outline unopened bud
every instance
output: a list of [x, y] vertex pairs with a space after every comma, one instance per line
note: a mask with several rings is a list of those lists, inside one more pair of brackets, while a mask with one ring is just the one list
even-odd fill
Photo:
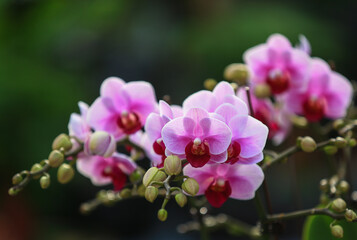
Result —
[[321, 191], [326, 192], [328, 191], [330, 186], [327, 179], [322, 179], [320, 182], [320, 189]]
[[307, 153], [313, 152], [315, 151], [317, 147], [316, 143], [314, 139], [308, 136], [304, 137], [303, 137], [300, 144], [301, 149], [305, 152], [309, 152]]
[[50, 179], [49, 175], [45, 175], [41, 177], [40, 180], [40, 185], [42, 189], [47, 189], [50, 185]]
[[324, 152], [328, 155], [333, 155], [337, 153], [338, 149], [337, 147], [332, 145], [327, 145], [329, 146], [326, 146], [323, 148]]
[[62, 153], [58, 150], [53, 150], [50, 154], [48, 158], [49, 161], [48, 162], [50, 166], [56, 168], [60, 166], [63, 162], [64, 161], [64, 157], [63, 153]]
[[177, 203], [180, 207], [184, 207], [185, 206], [187, 202], [187, 198], [186, 195], [183, 194], [183, 193], [179, 193], [175, 195], [175, 199]]
[[336, 131], [337, 130], [341, 129], [344, 125], [344, 120], [342, 119], [338, 119], [334, 121], [333, 123], [333, 127]]
[[[31, 173], [34, 173], [39, 171], [43, 169], [42, 165], [38, 163], [37, 163], [33, 165], [31, 169]], [[34, 180], [35, 179], [39, 179], [41, 175], [41, 174], [42, 173], [33, 175]]]
[[149, 186], [151, 182], [156, 181], [160, 182], [166, 179], [167, 176], [166, 175], [164, 172], [158, 170], [158, 168], [154, 167], [150, 167], [152, 168], [148, 169], [143, 178], [143, 183], [145, 187]]
[[331, 209], [336, 212], [339, 213], [341, 213], [345, 211], [346, 209], [346, 203], [342, 198], [338, 198], [334, 200], [331, 205]]
[[23, 178], [22, 178], [21, 174], [18, 173], [14, 175], [12, 179], [12, 184], [15, 185], [20, 184], [18, 183], [22, 182]]
[[80, 213], [83, 214], [88, 214], [91, 210], [91, 205], [88, 203], [83, 203], [82, 205], [81, 203], [80, 209]]
[[330, 199], [326, 193], [322, 193], [324, 194], [321, 194], [320, 199], [320, 203], [325, 206], [330, 202]]
[[348, 192], [349, 188], [349, 183], [347, 181], [343, 180], [341, 181], [340, 181], [337, 187], [337, 188], [341, 193], [345, 193]]
[[72, 143], [69, 136], [66, 134], [61, 134], [55, 138], [52, 144], [52, 149], [55, 150], [59, 150], [63, 149], [65, 151], [69, 151], [72, 147]]
[[217, 85], [217, 81], [215, 79], [209, 78], [210, 79], [206, 79], [204, 82], [204, 88], [210, 91], [212, 91], [215, 87]]
[[335, 225], [331, 227], [331, 233], [334, 237], [339, 238], [343, 238], [343, 234], [344, 234], [343, 228], [339, 225]]
[[11, 196], [14, 196], [18, 194], [20, 190], [19, 190], [15, 188], [11, 188], [8, 190], [8, 194]]
[[356, 214], [353, 210], [349, 209], [347, 209], [345, 213], [345, 219], [350, 222], [355, 221], [357, 219], [357, 215]]
[[164, 168], [165, 172], [169, 175], [178, 175], [181, 173], [182, 167], [181, 159], [177, 156], [175, 155], [171, 155], [167, 157], [164, 162]]
[[157, 216], [160, 221], [166, 221], [168, 214], [166, 210], [164, 209], [160, 209], [158, 212]]
[[236, 82], [239, 86], [246, 85], [248, 84], [249, 75], [249, 71], [247, 66], [245, 64], [233, 63], [232, 63], [225, 68], [224, 73], [224, 78], [230, 81]]
[[69, 182], [73, 179], [75, 172], [71, 165], [65, 163], [61, 165], [58, 170], [57, 175], [58, 182], [62, 183], [60, 184], [65, 184]]
[[110, 157], [115, 152], [116, 148], [116, 142], [113, 136], [110, 134], [104, 131], [95, 131], [89, 138], [86, 142], [85, 145], [85, 152], [89, 155], [96, 155], [106, 157]]
[[141, 171], [137, 169], [137, 170], [134, 171], [129, 177], [129, 178], [132, 183], [136, 183], [137, 182], [141, 179], [142, 175], [142, 171]]
[[139, 186], [137, 190], [138, 195], [141, 196], [145, 196], [145, 194], [146, 188], [143, 184]]
[[291, 122], [296, 126], [302, 128], [304, 128], [308, 126], [308, 122], [306, 118], [302, 116], [292, 115], [290, 118]]
[[258, 98], [267, 98], [271, 96], [271, 90], [269, 85], [265, 84], [257, 84], [254, 89], [254, 95]]
[[357, 144], [357, 140], [355, 138], [351, 138], [349, 141], [349, 146], [351, 147], [355, 147]]
[[193, 196], [194, 196], [198, 193], [199, 189], [199, 185], [195, 179], [191, 178], [187, 178], [183, 183], [182, 185], [182, 189], [187, 193]]
[[130, 189], [126, 188], [125, 188], [121, 190], [120, 193], [120, 197], [122, 197], [124, 199], [128, 198], [132, 196], [132, 191]]
[[145, 191], [145, 196], [146, 200], [152, 203], [155, 201], [158, 195], [158, 189], [156, 187], [152, 186], [148, 186]]
[[337, 137], [335, 140], [335, 146], [339, 148], [343, 148], [346, 147], [347, 143], [346, 139], [345, 139], [341, 137]]

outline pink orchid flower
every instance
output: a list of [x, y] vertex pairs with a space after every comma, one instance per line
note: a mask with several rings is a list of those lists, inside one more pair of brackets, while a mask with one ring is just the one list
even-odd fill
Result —
[[263, 160], [263, 154], [262, 152], [267, 140], [268, 134], [268, 127], [258, 120], [250, 116], [246, 115], [240, 115], [238, 110], [231, 104], [225, 103], [216, 109], [214, 116], [224, 122], [228, 125], [232, 133], [232, 139], [227, 151], [228, 157], [226, 163], [234, 164], [237, 162], [243, 164], [253, 164]]
[[231, 165], [227, 164], [208, 164], [201, 168], [197, 169], [189, 165], [185, 166], [183, 170], [184, 175], [194, 178], [199, 184], [199, 190], [198, 195], [205, 195], [208, 201], [212, 206], [217, 208], [222, 206], [222, 205], [228, 198], [232, 198], [242, 200], [247, 200], [251, 199], [255, 196], [255, 192], [263, 182], [264, 174], [260, 167], [255, 164], [248, 165], [240, 164]]
[[71, 114], [70, 119], [68, 126], [69, 131], [69, 135], [74, 136], [80, 140], [84, 142], [86, 139], [91, 133], [91, 129], [86, 120], [87, 118], [88, 106], [87, 104], [83, 102], [79, 102], [78, 105], [80, 110], [80, 114], [74, 113]]
[[211, 113], [215, 111], [221, 104], [225, 103], [229, 103], [236, 107], [240, 112], [240, 114], [244, 115], [248, 115], [248, 109], [246, 105], [242, 100], [235, 96], [234, 88], [227, 82], [223, 81], [218, 83], [212, 92], [206, 90], [202, 90], [191, 95], [183, 101], [183, 111], [186, 112], [192, 108], [202, 108]]
[[127, 180], [127, 175], [131, 174], [137, 167], [135, 163], [127, 156], [119, 153], [115, 153], [110, 157], [106, 158], [101, 156], [89, 156], [81, 152], [78, 157], [77, 164], [77, 168], [80, 173], [85, 176], [91, 179], [93, 185], [99, 186], [106, 185], [112, 183], [115, 191], [121, 190], [124, 186]]
[[328, 64], [320, 58], [313, 58], [312, 61], [311, 71], [309, 77], [309, 83], [306, 92], [293, 92], [286, 96], [285, 100], [287, 105], [287, 108], [298, 114], [304, 115], [310, 122], [316, 122], [325, 117], [332, 119], [340, 118], [345, 116], [348, 107], [351, 102], [353, 89], [351, 84], [345, 77], [338, 73], [331, 70]]
[[173, 154], [181, 156], [183, 155], [193, 167], [201, 167], [210, 161], [213, 162], [223, 162], [227, 160], [227, 149], [231, 141], [231, 132], [228, 126], [223, 122], [212, 117], [210, 117], [208, 112], [201, 108], [192, 108], [187, 111], [183, 117], [176, 118], [168, 122], [162, 129], [162, 138], [167, 150]]
[[254, 84], [261, 83], [265, 83], [269, 85], [273, 94], [280, 94], [292, 89], [295, 90], [303, 90], [306, 85], [306, 80], [310, 64], [309, 57], [304, 51], [292, 47], [291, 44], [287, 38], [279, 34], [273, 34], [268, 39], [266, 44], [261, 44], [252, 48], [247, 50], [244, 54], [244, 60], [250, 69], [252, 74], [251, 80]]
[[[273, 103], [269, 98], [261, 99], [256, 98], [254, 94], [251, 94], [251, 100], [254, 112], [254, 117], [260, 121], [267, 126], [269, 130], [268, 139], [271, 139], [275, 145], [280, 144], [287, 136], [291, 129], [291, 122], [289, 118], [289, 112], [284, 108], [276, 106]], [[237, 96], [241, 98], [244, 102], [248, 103], [246, 92], [244, 89], [238, 89]]]
[[148, 117], [145, 126], [145, 130], [147, 134], [147, 142], [146, 149], [150, 154], [153, 164], [158, 167], [163, 167], [163, 164], [166, 157], [166, 147], [162, 139], [161, 133], [162, 129], [165, 125], [167, 123], [173, 119], [179, 117], [183, 115], [181, 107], [175, 106], [170, 107], [165, 101], [160, 100], [159, 105], [159, 114], [155, 113], [151, 113]]
[[95, 100], [95, 101], [88, 111], [88, 123], [96, 130], [103, 130], [113, 135], [118, 140], [126, 136], [134, 133], [140, 130], [144, 125], [147, 117], [151, 112], [155, 112], [157, 108], [157, 104], [154, 89], [150, 83], [141, 81], [125, 83], [121, 78], [111, 77], [104, 81], [101, 87], [101, 96]]

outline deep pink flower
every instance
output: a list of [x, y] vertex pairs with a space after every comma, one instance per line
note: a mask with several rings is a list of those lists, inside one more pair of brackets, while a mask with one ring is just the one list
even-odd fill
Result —
[[287, 105], [287, 108], [298, 114], [304, 115], [309, 121], [314, 122], [318, 121], [325, 117], [332, 119], [340, 118], [345, 116], [348, 107], [351, 102], [352, 94], [352, 85], [345, 77], [331, 70], [328, 64], [320, 58], [312, 58], [312, 63], [307, 90], [303, 92], [293, 92], [285, 97], [285, 101]]
[[239, 114], [244, 115], [248, 115], [248, 109], [246, 105], [242, 100], [235, 96], [234, 88], [227, 82], [223, 81], [218, 83], [212, 92], [206, 90], [202, 90], [191, 95], [183, 101], [183, 108], [184, 112], [188, 111], [192, 108], [202, 108], [211, 113], [215, 111], [220, 105], [225, 103], [229, 103], [236, 107], [239, 111]]
[[180, 156], [184, 156], [193, 167], [201, 167], [210, 161], [220, 163], [226, 161], [227, 157], [227, 149], [231, 140], [231, 132], [228, 126], [223, 122], [214, 118], [210, 117], [208, 112], [201, 108], [192, 108], [187, 111], [183, 117], [179, 117], [172, 120], [165, 125], [162, 130], [162, 138], [167, 151]]
[[161, 132], [166, 123], [175, 118], [180, 117], [183, 115], [181, 107], [177, 106], [169, 106], [166, 102], [161, 100], [159, 103], [159, 113], [151, 113], [148, 117], [145, 126], [145, 130], [147, 135], [144, 140], [145, 142], [145, 148], [149, 156], [152, 161], [154, 166], [163, 167], [164, 160], [166, 157], [166, 147], [162, 139]]
[[77, 168], [80, 173], [85, 176], [91, 179], [93, 185], [99, 186], [106, 185], [112, 183], [115, 191], [119, 191], [123, 188], [125, 184], [127, 179], [127, 175], [131, 174], [135, 170], [137, 166], [128, 156], [118, 153], [114, 153], [112, 157], [106, 158], [99, 156], [89, 156], [81, 152], [78, 157], [77, 164]]
[[[254, 94], [251, 94], [251, 99], [254, 112], [254, 117], [260, 121], [268, 127], [269, 131], [268, 138], [272, 140], [274, 144], [279, 144], [285, 139], [291, 128], [291, 122], [289, 118], [289, 112], [284, 108], [279, 106], [275, 106], [269, 98], [261, 99], [256, 98]], [[238, 98], [239, 97], [248, 104], [246, 92], [244, 89], [240, 89], [237, 93]]]
[[264, 176], [263, 172], [260, 167], [255, 164], [248, 165], [240, 164], [231, 165], [227, 164], [209, 164], [197, 169], [189, 165], [185, 166], [183, 170], [184, 175], [194, 178], [199, 184], [199, 190], [198, 195], [205, 195], [209, 203], [214, 207], [221, 207], [224, 202], [229, 198], [233, 198], [243, 200], [247, 200], [251, 199], [255, 196], [255, 192], [262, 183]]
[[240, 115], [238, 110], [231, 104], [225, 103], [220, 106], [216, 109], [214, 117], [224, 122], [228, 125], [231, 130], [232, 134], [232, 139], [227, 151], [228, 158], [227, 159], [227, 163], [233, 164], [237, 162], [244, 164], [251, 164], [259, 162], [263, 159], [263, 154], [262, 152], [267, 140], [268, 132], [268, 128], [263, 123], [252, 117], [247, 115]]
[[155, 112], [157, 109], [157, 104], [154, 89], [150, 83], [141, 81], [125, 83], [124, 81], [119, 78], [111, 77], [104, 81], [101, 87], [101, 96], [95, 100], [95, 101], [88, 111], [88, 123], [96, 130], [102, 130], [114, 135], [113, 136], [118, 140], [122, 138], [126, 135], [129, 135], [134, 133], [141, 129], [144, 125], [147, 117], [151, 112]]
[[85, 141], [87, 137], [91, 134], [91, 129], [86, 120], [87, 118], [88, 106], [87, 104], [83, 102], [79, 102], [78, 105], [80, 110], [80, 114], [74, 113], [71, 114], [70, 119], [68, 126], [69, 131], [69, 135], [74, 136], [80, 140]]
[[271, 88], [272, 94], [280, 94], [292, 89], [295, 90], [303, 90], [306, 85], [306, 78], [310, 67], [309, 56], [304, 51], [292, 47], [288, 39], [280, 34], [274, 34], [269, 37], [266, 44], [261, 44], [252, 48], [247, 50], [244, 54], [244, 60], [250, 69], [253, 77], [251, 79], [254, 84], [261, 83], [267, 83]]

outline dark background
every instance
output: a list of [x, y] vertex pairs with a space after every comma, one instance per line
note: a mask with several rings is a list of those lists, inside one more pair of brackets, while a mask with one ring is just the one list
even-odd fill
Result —
[[[78, 174], [69, 185], [63, 186], [56, 182], [55, 171], [52, 171], [52, 186], [47, 190], [41, 190], [37, 181], [33, 181], [20, 195], [14, 198], [7, 195], [12, 175], [47, 157], [53, 139], [59, 132], [66, 132], [70, 113], [78, 111], [77, 102], [81, 100], [91, 104], [98, 95], [101, 82], [108, 76], [118, 76], [127, 81], [146, 80], [154, 85], [158, 99], [168, 93], [175, 104], [181, 104], [185, 97], [202, 88], [203, 79], [211, 77], [221, 80], [224, 67], [233, 62], [241, 62], [243, 52], [248, 48], [265, 41], [270, 34], [278, 32], [284, 34], [295, 44], [299, 34], [304, 34], [311, 42], [313, 55], [335, 62], [338, 71], [350, 79], [356, 79], [357, 2], [328, 0], [322, 1], [284, 1], [184, 0], [178, 1], [94, 0], [1, 0], [0, 5], [0, 172], [0, 238], [13, 240], [30, 239], [42, 240], [73, 239], [197, 239], [199, 234], [179, 235], [176, 231], [176, 225], [191, 220], [187, 209], [181, 210], [173, 202], [169, 204], [169, 217], [167, 222], [161, 223], [155, 218], [160, 202], [152, 205], [143, 200], [132, 200], [121, 203], [112, 208], [100, 208], [89, 216], [79, 215], [78, 208], [80, 203], [94, 197], [98, 189], [92, 186], [89, 180]], [[323, 155], [315, 154], [308, 156], [300, 153], [295, 160], [298, 171], [297, 183], [292, 180], [292, 163], [274, 167], [267, 175], [274, 211], [279, 212], [318, 205], [319, 196], [318, 183], [321, 178], [330, 176]], [[257, 218], [252, 202], [229, 200], [220, 211], [214, 210], [209, 213], [227, 212], [240, 219], [254, 224]], [[281, 239], [300, 239], [301, 221], [287, 223]], [[214, 237], [221, 240], [225, 236], [223, 232], [218, 232]], [[295, 134], [311, 134], [306, 130], [298, 130]], [[293, 137], [286, 144], [294, 142]], [[295, 196], [300, 192], [301, 198]]]

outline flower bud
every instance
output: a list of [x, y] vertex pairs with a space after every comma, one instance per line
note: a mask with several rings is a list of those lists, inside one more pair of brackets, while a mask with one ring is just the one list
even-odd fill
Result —
[[308, 126], [308, 122], [306, 118], [301, 116], [293, 115], [290, 118], [291, 122], [296, 126], [302, 128], [304, 128]]
[[337, 188], [341, 193], [345, 193], [348, 192], [349, 188], [349, 183], [347, 181], [343, 180], [341, 181], [340, 181], [337, 187]]
[[95, 131], [89, 138], [86, 142], [85, 145], [85, 150], [86, 154], [91, 155], [96, 155], [105, 157], [109, 157], [115, 152], [116, 148], [116, 142], [113, 136], [110, 134], [104, 131]]
[[177, 203], [180, 207], [184, 207], [185, 206], [187, 202], [187, 198], [186, 195], [183, 194], [183, 193], [179, 193], [175, 195], [175, 199]]
[[18, 173], [14, 175], [12, 179], [12, 184], [15, 185], [20, 184], [18, 183], [22, 182], [23, 178], [22, 178], [21, 174]]
[[11, 196], [13, 196], [17, 195], [20, 191], [19, 189], [15, 188], [11, 188], [8, 190], [8, 194]]
[[331, 209], [336, 212], [339, 213], [341, 213], [345, 211], [346, 209], [346, 203], [342, 198], [338, 198], [334, 200], [331, 205]]
[[335, 225], [331, 227], [331, 233], [334, 237], [339, 238], [343, 238], [343, 233], [344, 235], [343, 228], [339, 225]]
[[265, 84], [257, 84], [254, 89], [254, 95], [258, 98], [267, 98], [271, 96], [271, 90], [269, 85]]
[[54, 140], [52, 144], [52, 149], [55, 150], [59, 150], [63, 149], [65, 151], [69, 151], [72, 147], [72, 143], [69, 136], [66, 134], [59, 134]]
[[347, 209], [345, 213], [345, 219], [350, 222], [355, 221], [357, 219], [357, 215], [356, 214], [353, 210], [349, 209]]
[[124, 198], [122, 199], [130, 198], [132, 194], [131, 190], [127, 188], [125, 188], [121, 190], [120, 193], [120, 197]]
[[72, 179], [74, 176], [75, 172], [71, 165], [65, 163], [61, 165], [58, 170], [57, 175], [58, 182], [62, 183], [60, 184], [65, 184], [72, 180]]
[[308, 136], [304, 137], [303, 137], [301, 141], [300, 146], [303, 151], [308, 153], [313, 152], [315, 151], [317, 147], [316, 143], [314, 139]]
[[156, 187], [152, 186], [148, 186], [145, 191], [145, 196], [146, 200], [152, 203], [155, 201], [158, 195], [158, 189]]
[[210, 91], [212, 91], [215, 87], [217, 85], [217, 81], [215, 79], [209, 78], [210, 79], [206, 79], [204, 82], [204, 88]]
[[343, 148], [346, 147], [347, 143], [346, 139], [345, 139], [341, 137], [337, 137], [335, 140], [335, 146], [339, 148]]
[[341, 129], [344, 125], [344, 120], [342, 119], [338, 119], [334, 121], [333, 123], [333, 127], [336, 131], [337, 130]]
[[330, 187], [329, 183], [327, 179], [322, 179], [320, 182], [320, 190], [324, 192], [327, 192], [328, 191]]
[[50, 179], [49, 175], [45, 175], [41, 177], [40, 180], [40, 185], [42, 189], [47, 189], [50, 185]]
[[62, 153], [58, 150], [53, 150], [50, 154], [48, 158], [49, 162], [48, 162], [50, 166], [56, 168], [60, 166], [63, 162], [64, 161], [64, 157], [63, 153]]
[[349, 141], [349, 146], [351, 147], [355, 147], [357, 144], [357, 142], [355, 138], [351, 138]]
[[138, 195], [142, 197], [145, 196], [146, 187], [142, 184], [138, 187], [137, 191]]
[[[42, 165], [38, 163], [37, 163], [33, 165], [31, 169], [31, 173], [37, 172], [43, 169]], [[35, 174], [37, 175], [33, 175], [34, 180], [35, 179], [39, 179], [41, 175], [42, 174]]]
[[158, 170], [158, 168], [154, 167], [150, 167], [152, 168], [148, 169], [143, 178], [143, 183], [145, 187], [149, 186], [151, 182], [156, 181], [160, 182], [166, 179], [167, 176], [166, 175], [164, 172]]
[[134, 171], [129, 177], [129, 178], [132, 183], [136, 183], [137, 182], [141, 179], [142, 175], [142, 171], [141, 171], [137, 169], [137, 170]]
[[324, 152], [328, 155], [332, 155], [336, 154], [338, 150], [336, 146], [329, 145], [327, 146], [326, 146], [323, 148]]
[[228, 80], [236, 82], [239, 86], [246, 85], [248, 84], [249, 74], [249, 72], [247, 67], [245, 64], [233, 63], [232, 63], [225, 68], [224, 73], [224, 78]]
[[320, 203], [325, 206], [330, 202], [330, 200], [329, 196], [325, 193], [323, 193], [322, 195], [321, 193], [320, 199]]
[[166, 221], [168, 213], [167, 212], [165, 209], [160, 209], [158, 212], [157, 216], [160, 221]]
[[199, 185], [195, 179], [191, 178], [187, 178], [183, 183], [182, 186], [181, 186], [184, 191], [189, 194], [193, 196], [194, 196], [198, 193], [199, 189]]
[[178, 175], [181, 173], [182, 167], [181, 159], [177, 156], [175, 155], [171, 155], [167, 157], [164, 162], [164, 168], [165, 172], [169, 175]]

